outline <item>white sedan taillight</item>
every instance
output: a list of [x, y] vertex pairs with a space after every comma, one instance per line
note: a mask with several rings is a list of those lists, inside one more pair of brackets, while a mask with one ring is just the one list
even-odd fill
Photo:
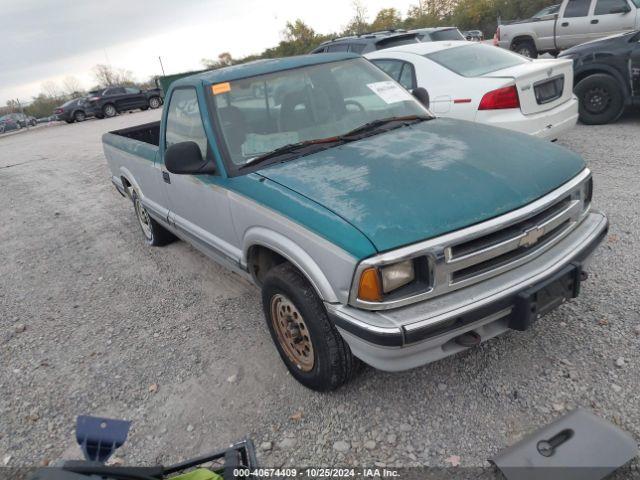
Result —
[[496, 90], [491, 91], [484, 95], [479, 105], [478, 110], [492, 110], [507, 109], [520, 108], [520, 102], [518, 92], [516, 87], [514, 84], [513, 86], [501, 88]]

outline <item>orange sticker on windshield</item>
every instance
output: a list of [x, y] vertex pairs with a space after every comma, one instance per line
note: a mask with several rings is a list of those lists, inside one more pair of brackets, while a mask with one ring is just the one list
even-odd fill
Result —
[[226, 93], [230, 91], [231, 87], [229, 82], [224, 82], [226, 83], [223, 83], [212, 85], [211, 89], [214, 96], [215, 95]]

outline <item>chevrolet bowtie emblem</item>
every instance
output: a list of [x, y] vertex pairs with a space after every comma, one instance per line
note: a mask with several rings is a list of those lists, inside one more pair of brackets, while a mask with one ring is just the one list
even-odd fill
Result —
[[531, 229], [526, 231], [525, 231], [523, 236], [520, 241], [520, 246], [530, 247], [536, 244], [545, 233], [544, 227], [535, 227]]

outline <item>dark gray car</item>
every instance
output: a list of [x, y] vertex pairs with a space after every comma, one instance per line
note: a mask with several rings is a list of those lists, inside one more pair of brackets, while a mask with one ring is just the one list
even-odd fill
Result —
[[81, 122], [88, 118], [95, 116], [95, 109], [89, 105], [84, 97], [79, 97], [68, 101], [53, 111], [58, 120], [68, 122], [66, 123]]
[[311, 54], [322, 53], [347, 52], [351, 52], [363, 55], [375, 51], [407, 44], [416, 43], [420, 41], [416, 33], [408, 32], [404, 30], [394, 30], [369, 33], [359, 35], [337, 38], [323, 43], [315, 49], [310, 52]]

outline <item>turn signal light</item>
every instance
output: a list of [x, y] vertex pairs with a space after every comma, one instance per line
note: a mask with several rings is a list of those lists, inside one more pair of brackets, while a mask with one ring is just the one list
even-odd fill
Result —
[[505, 109], [520, 108], [520, 104], [518, 92], [516, 86], [512, 86], [499, 89], [489, 92], [483, 96], [478, 109], [481, 110], [492, 110]]
[[359, 283], [358, 296], [359, 300], [374, 302], [380, 302], [382, 298], [381, 288], [379, 275], [377, 269], [373, 268], [368, 268], [362, 272]]

